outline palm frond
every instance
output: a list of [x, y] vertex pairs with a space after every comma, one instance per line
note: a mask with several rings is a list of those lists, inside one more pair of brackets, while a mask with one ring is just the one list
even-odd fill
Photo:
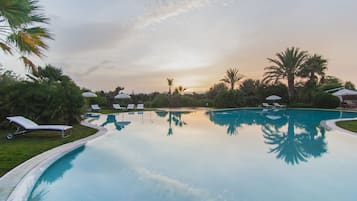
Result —
[[44, 39], [52, 39], [51, 35], [50, 34], [47, 29], [40, 27], [33, 27], [31, 28], [23, 29], [19, 31], [16, 33], [11, 34], [8, 38], [9, 42], [15, 44], [20, 51], [21, 52], [23, 52], [27, 54], [34, 54], [40, 57], [44, 55], [43, 54], [42, 51], [48, 49], [47, 45], [44, 41]]
[[25, 67], [27, 67], [31, 72], [33, 74], [36, 76], [38, 76], [38, 70], [35, 64], [28, 58], [24, 56], [21, 56], [20, 59], [24, 63]]
[[6, 44], [2, 42], [0, 42], [0, 47], [5, 53], [12, 54], [11, 48]]

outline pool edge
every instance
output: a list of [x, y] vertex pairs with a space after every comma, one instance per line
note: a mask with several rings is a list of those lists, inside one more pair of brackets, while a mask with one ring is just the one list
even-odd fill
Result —
[[355, 132], [350, 131], [342, 128], [336, 125], [336, 123], [342, 121], [357, 120], [357, 118], [346, 118], [342, 119], [334, 119], [321, 122], [321, 127], [322, 125], [325, 129], [330, 130], [334, 130], [347, 134], [355, 136], [357, 136], [357, 133]]
[[38, 179], [48, 167], [60, 158], [72, 151], [84, 145], [88, 142], [102, 136], [107, 132], [106, 128], [97, 126], [84, 121], [82, 121], [81, 125], [99, 130], [94, 134], [85, 138], [56, 147], [38, 155], [20, 164], [0, 178], [0, 200], [13, 201], [26, 201], [34, 186]]

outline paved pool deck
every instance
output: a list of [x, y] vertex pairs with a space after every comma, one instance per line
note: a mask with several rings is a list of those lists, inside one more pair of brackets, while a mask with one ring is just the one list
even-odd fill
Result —
[[65, 144], [47, 151], [32, 158], [26, 161], [13, 169], [0, 178], [0, 201], [25, 201], [31, 192], [32, 188], [35, 184], [38, 179], [46, 169], [58, 159], [70, 152], [80, 147], [85, 145], [87, 142], [104, 135], [107, 131], [107, 129], [93, 125], [82, 120], [81, 125], [97, 129], [97, 133], [88, 137], [72, 142]]

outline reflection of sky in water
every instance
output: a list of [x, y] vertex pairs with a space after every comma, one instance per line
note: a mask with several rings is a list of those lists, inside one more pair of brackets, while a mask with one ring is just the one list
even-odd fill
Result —
[[[321, 120], [345, 117], [355, 117], [357, 114], [323, 111], [282, 110], [278, 111], [244, 110], [214, 112], [198, 111], [189, 113], [167, 112], [147, 112], [130, 114], [126, 113], [109, 116], [104, 115], [90, 122], [100, 125], [104, 124], [109, 130], [107, 135], [88, 144], [85, 148], [65, 157], [47, 170], [32, 193], [31, 200], [159, 200], [250, 200], [254, 201], [269, 200], [279, 201], [323, 200], [355, 200], [357, 194], [354, 187], [357, 176], [354, 172], [357, 168], [357, 137], [334, 132], [326, 131], [319, 126]], [[114, 122], [131, 122], [118, 131]]]

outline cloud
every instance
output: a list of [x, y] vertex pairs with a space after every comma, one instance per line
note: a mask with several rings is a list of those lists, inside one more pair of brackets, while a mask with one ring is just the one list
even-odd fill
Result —
[[209, 4], [212, 0], [182, 0], [178, 1], [169, 1], [168, 3], [165, 1], [157, 1], [153, 7], [145, 12], [126, 24], [120, 24], [117, 22], [98, 22], [82, 24], [77, 24], [69, 26], [67, 21], [56, 20], [55, 23], [58, 23], [56, 38], [56, 41], [53, 41], [51, 45], [55, 47], [54, 50], [66, 54], [80, 53], [95, 50], [115, 48], [121, 42], [132, 37], [139, 31], [153, 25], [161, 23], [175, 16], [177, 16], [199, 8]]
[[136, 171], [141, 177], [143, 179], [149, 180], [160, 186], [161, 191], [165, 191], [166, 190], [169, 192], [178, 192], [179, 194], [188, 196], [188, 199], [197, 200], [208, 200], [206, 201], [222, 200], [220, 199], [214, 198], [210, 196], [208, 192], [198, 188], [193, 187], [188, 184], [182, 182], [173, 178], [156, 173], [152, 172], [147, 169], [143, 168], [137, 168]]
[[63, 54], [67, 54], [71, 55], [74, 53], [80, 53], [95, 50], [97, 51], [104, 48], [104, 49], [113, 48], [115, 47], [115, 43], [119, 41], [119, 39], [124, 38], [127, 34], [128, 29], [118, 25], [111, 23], [93, 23], [89, 24], [84, 24], [68, 26], [69, 25], [60, 25], [56, 34], [56, 40], [51, 42], [53, 47], [54, 51], [58, 51]]
[[96, 65], [93, 66], [89, 68], [84, 72], [79, 74], [81, 76], [85, 76], [89, 75], [99, 69], [103, 69], [103, 67], [109, 69], [107, 68], [112, 68], [112, 66], [107, 66], [105, 65], [109, 64], [113, 62], [109, 60], [105, 60], [101, 62]]
[[159, 6], [155, 9], [139, 17], [138, 18], [138, 19], [134, 25], [135, 28], [144, 28], [149, 26], [152, 25], [160, 23], [168, 19], [179, 15], [190, 11], [204, 6], [211, 2], [210, 0], [182, 0], [178, 1], [172, 1], [168, 2], [164, 1], [159, 1]]

